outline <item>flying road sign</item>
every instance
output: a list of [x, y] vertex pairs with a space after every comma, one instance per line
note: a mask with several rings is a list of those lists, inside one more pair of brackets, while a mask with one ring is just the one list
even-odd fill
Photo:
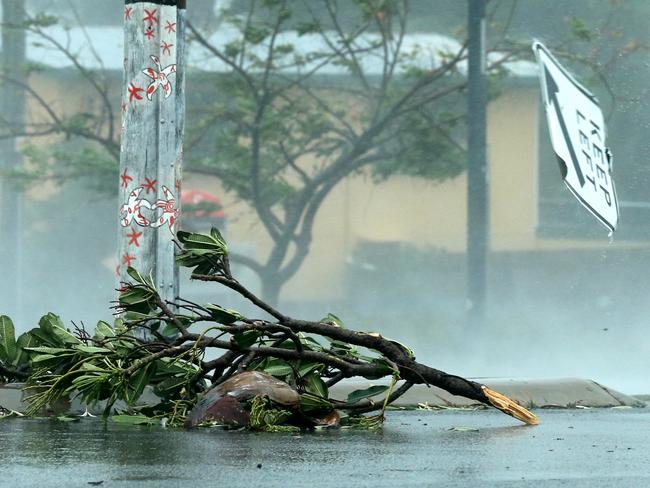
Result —
[[580, 202], [603, 224], [612, 232], [617, 229], [619, 215], [618, 206], [612, 172], [612, 155], [606, 144], [606, 132], [602, 112], [595, 96], [576, 81], [559, 63], [542, 43], [535, 41], [532, 46], [539, 65], [542, 91], [553, 150], [558, 159], [565, 184]]

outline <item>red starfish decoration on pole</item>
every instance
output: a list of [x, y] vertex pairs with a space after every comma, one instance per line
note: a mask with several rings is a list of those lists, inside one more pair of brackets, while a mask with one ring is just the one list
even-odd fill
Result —
[[165, 30], [169, 33], [175, 33], [176, 31], [176, 23], [172, 23], [171, 21], [167, 21], [166, 23]]
[[128, 252], [124, 254], [122, 258], [122, 263], [126, 265], [128, 267], [130, 267], [132, 263], [132, 261], [136, 260], [136, 258], [135, 256], [131, 256]]
[[145, 183], [142, 184], [142, 187], [147, 190], [146, 191], [147, 194], [151, 191], [155, 192], [156, 190], [155, 186], [157, 182], [157, 178], [152, 180], [146, 177], [145, 178]]
[[127, 188], [129, 182], [133, 180], [133, 178], [129, 175], [128, 174], [128, 170], [129, 169], [125, 168], [124, 173], [120, 175], [121, 183], [120, 181], [120, 186]]
[[155, 36], [155, 34], [152, 28], [150, 27], [146, 29], [144, 34], [146, 38], [150, 40], [153, 39]]
[[124, 19], [127, 20], [131, 20], [132, 7], [125, 7], [124, 14]]
[[139, 247], [139, 238], [142, 236], [143, 232], [137, 232], [136, 228], [131, 227], [131, 233], [126, 234], [126, 235], [129, 239], [128, 245], [135, 244], [136, 247]]
[[156, 24], [157, 24], [159, 19], [155, 16], [157, 12], [157, 9], [150, 10], [146, 9], [144, 9], [145, 15], [143, 19], [144, 22], [147, 22], [150, 27], [155, 23]]
[[151, 55], [150, 57], [156, 66], [157, 70], [153, 68], [147, 68], [142, 71], [151, 81], [147, 89], [147, 96], [148, 100], [152, 100], [153, 95], [159, 87], [162, 87], [162, 91], [164, 92], [164, 97], [167, 98], [172, 94], [172, 85], [169, 76], [174, 73], [176, 73], [176, 64], [172, 64], [164, 68], [161, 65], [160, 60], [157, 56]]
[[144, 98], [138, 94], [141, 92], [145, 90], [137, 87], [132, 83], [131, 82], [128, 88], [129, 96], [129, 102], [133, 101], [133, 99], [140, 100]]
[[167, 42], [163, 41], [160, 47], [161, 47], [163, 54], [171, 55], [171, 47], [173, 47], [173, 44], [168, 44]]

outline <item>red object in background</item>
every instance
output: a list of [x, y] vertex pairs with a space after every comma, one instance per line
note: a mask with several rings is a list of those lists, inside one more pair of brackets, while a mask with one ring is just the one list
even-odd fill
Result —
[[181, 200], [184, 217], [194, 218], [225, 219], [226, 215], [223, 209], [222, 203], [220, 199], [211, 193], [201, 190], [184, 190], [182, 194]]

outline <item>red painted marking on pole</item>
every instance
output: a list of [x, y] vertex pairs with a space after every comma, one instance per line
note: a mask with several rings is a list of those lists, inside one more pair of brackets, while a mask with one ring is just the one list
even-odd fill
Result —
[[157, 56], [151, 55], [150, 57], [156, 66], [158, 71], [152, 68], [145, 68], [142, 72], [152, 80], [147, 89], [147, 98], [151, 101], [153, 95], [160, 86], [164, 93], [164, 97], [167, 98], [172, 94], [172, 86], [168, 76], [176, 72], [176, 64], [169, 65], [163, 69], [159, 59]]
[[169, 33], [175, 33], [176, 31], [176, 23], [172, 23], [171, 21], [166, 21], [166, 23], [165, 30]]
[[171, 47], [173, 47], [173, 44], [168, 44], [167, 42], [163, 41], [160, 47], [161, 47], [163, 54], [171, 55]]
[[131, 233], [125, 234], [127, 235], [125, 236], [129, 238], [128, 245], [136, 244], [134, 245], [139, 248], [139, 239], [143, 234], [143, 232], [137, 232], [137, 230], [133, 227], [131, 227]]
[[145, 37], [150, 40], [154, 38], [156, 36], [152, 27], [148, 27], [145, 31], [144, 33]]
[[130, 192], [127, 202], [122, 205], [120, 209], [120, 222], [123, 227], [128, 227], [134, 220], [137, 225], [145, 227], [150, 225], [150, 221], [141, 214], [141, 208], [146, 208], [151, 209], [151, 204], [147, 200], [139, 198], [144, 187], [139, 187]]
[[179, 193], [181, 192], [182, 184], [181, 180], [177, 178], [175, 178], [175, 182], [174, 184], [175, 190]]
[[142, 185], [143, 188], [146, 189], [146, 192], [148, 195], [150, 191], [156, 192], [154, 191], [156, 190], [155, 186], [157, 182], [157, 179], [150, 180], [152, 179], [145, 177], [145, 181]]
[[149, 27], [153, 26], [154, 23], [157, 24], [159, 20], [157, 16], [156, 18], [157, 9], [150, 10], [146, 9], [144, 9], [145, 15], [143, 19], [143, 21], [148, 23]]
[[136, 260], [136, 258], [135, 256], [131, 256], [127, 251], [122, 257], [122, 263], [129, 267], [131, 266], [132, 262]]
[[128, 170], [129, 169], [125, 168], [124, 173], [120, 175], [121, 183], [120, 181], [120, 186], [126, 188], [127, 188], [129, 182], [133, 180], [133, 178], [129, 175], [128, 174]]
[[133, 99], [137, 100], [141, 100], [144, 98], [138, 94], [140, 92], [144, 91], [144, 89], [137, 87], [132, 83], [131, 82], [128, 88], [129, 96], [129, 102], [133, 101]]
[[170, 230], [173, 234], [173, 227], [179, 211], [176, 207], [175, 202], [175, 198], [172, 192], [164, 185], [161, 188], [165, 199], [157, 200], [153, 206], [153, 208], [157, 208], [162, 209], [163, 213], [158, 219], [158, 221], [151, 224], [152, 229], [162, 226], [167, 222]]
[[132, 7], [125, 7], [124, 16], [124, 20], [131, 20]]
[[116, 276], [120, 276], [120, 274], [121, 266], [118, 264], [115, 269], [115, 272]]

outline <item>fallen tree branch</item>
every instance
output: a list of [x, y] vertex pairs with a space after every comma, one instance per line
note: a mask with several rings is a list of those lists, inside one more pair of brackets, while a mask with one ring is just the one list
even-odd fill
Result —
[[[382, 423], [385, 407], [401, 397], [415, 384], [433, 386], [496, 408], [529, 424], [537, 423], [536, 417], [509, 399], [479, 383], [435, 369], [416, 360], [412, 351], [405, 346], [374, 332], [363, 332], [345, 328], [334, 315], [320, 321], [306, 321], [287, 316], [262, 300], [231, 276], [226, 245], [218, 231], [213, 229], [209, 236], [179, 232], [180, 253], [177, 258], [180, 264], [195, 267], [192, 278], [217, 283], [232, 289], [271, 316], [271, 320], [247, 318], [235, 311], [212, 304], [202, 305], [182, 299], [177, 303], [163, 301], [152, 282], [133, 269], [128, 271], [134, 283], [123, 283], [116, 308], [123, 318], [115, 327], [100, 323], [94, 336], [78, 330], [79, 337], [65, 330], [58, 318], [50, 314], [41, 320], [39, 332], [29, 337], [30, 348], [22, 351], [39, 369], [23, 376], [34, 390], [30, 411], [34, 412], [61, 396], [76, 392], [88, 403], [106, 399], [108, 412], [118, 399], [133, 404], [149, 383], [170, 410], [159, 415], [171, 415], [176, 424], [184, 422], [177, 412], [186, 412], [204, 395], [193, 411], [191, 426], [203, 418], [243, 421], [248, 415], [237, 399], [248, 401], [256, 397], [268, 397], [272, 402], [282, 398], [275, 391], [285, 391], [285, 398], [291, 398], [291, 408], [301, 409], [296, 418], [311, 419], [316, 424], [332, 420], [319, 420], [325, 412], [333, 413], [337, 409], [356, 415], [381, 409], [381, 413], [368, 424]], [[388, 393], [381, 403], [369, 399], [377, 394], [376, 386], [360, 392], [360, 401], [348, 403], [329, 398], [329, 387], [345, 379], [355, 377], [370, 379], [393, 378]], [[160, 323], [173, 326], [172, 337], [165, 337], [160, 330]], [[216, 359], [206, 360], [206, 355], [215, 349], [223, 351]], [[142, 328], [157, 337], [155, 342], [147, 340], [141, 333]], [[271, 418], [294, 418], [290, 412], [277, 416]], [[257, 408], [267, 404], [267, 400], [257, 399]], [[404, 380], [403, 384], [393, 391], [396, 380]], [[200, 333], [190, 332], [200, 326], [204, 328]]]

